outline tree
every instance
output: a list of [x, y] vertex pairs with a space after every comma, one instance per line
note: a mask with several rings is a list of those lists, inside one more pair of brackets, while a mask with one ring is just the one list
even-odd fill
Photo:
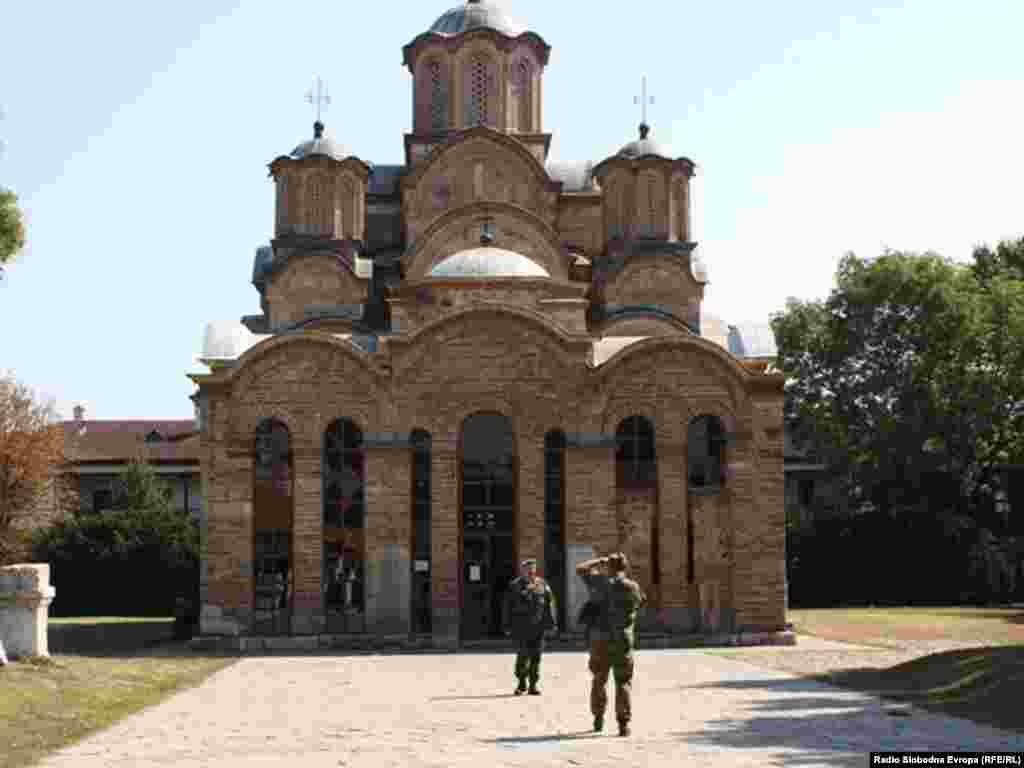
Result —
[[997, 464], [1024, 461], [1024, 349], [1014, 341], [1024, 336], [1024, 245], [1023, 241], [976, 249], [971, 265], [956, 264], [935, 254], [888, 252], [871, 261], [848, 254], [839, 265], [835, 289], [825, 301], [789, 301], [785, 311], [773, 318], [781, 368], [787, 377], [785, 416], [804, 423], [823, 440], [827, 464], [851, 501], [850, 515], [873, 515], [875, 530], [885, 532], [884, 540], [872, 539], [880, 557], [885, 546], [904, 547], [913, 542], [988, 552], [988, 562], [1002, 562], [990, 548], [1016, 545], [1001, 533], [989, 510], [993, 508], [993, 479]]
[[175, 611], [177, 600], [182, 599], [198, 612], [200, 530], [187, 514], [173, 508], [167, 486], [143, 460], [137, 460], [130, 465], [120, 483], [114, 509], [69, 516], [50, 528], [38, 530], [33, 538], [34, 559], [51, 565], [51, 577], [61, 599], [55, 607], [60, 615], [167, 615]]
[[12, 192], [0, 187], [0, 277], [3, 273], [3, 265], [11, 260], [25, 246], [25, 231], [21, 212], [17, 205], [17, 196]]
[[64, 454], [63, 432], [56, 419], [52, 404], [42, 404], [36, 401], [32, 392], [9, 376], [0, 377], [0, 562], [9, 562], [25, 554], [25, 531], [48, 521], [47, 506], [53, 512], [65, 511], [71, 502], [65, 485], [56, 474]]

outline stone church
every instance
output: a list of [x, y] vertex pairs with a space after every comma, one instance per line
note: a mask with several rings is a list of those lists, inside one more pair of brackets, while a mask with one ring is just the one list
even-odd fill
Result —
[[596, 554], [624, 550], [650, 599], [642, 623], [671, 633], [775, 633], [785, 627], [782, 377], [752, 350], [726, 340], [700, 312], [708, 275], [696, 257], [690, 217], [694, 161], [663, 152], [649, 126], [598, 163], [549, 163], [542, 83], [552, 50], [545, 40], [489, 0], [469, 0], [444, 14], [401, 49], [413, 92], [412, 130], [404, 136], [404, 165], [377, 165], [349, 150], [318, 120], [311, 138], [268, 165], [276, 190], [274, 239], [256, 252], [252, 281], [260, 296], [260, 314], [208, 326], [202, 360], [209, 372], [194, 374], [203, 492], [201, 634], [419, 637], [446, 648], [500, 634], [500, 597], [520, 558], [533, 556], [558, 597], [561, 628], [571, 630], [586, 594], [573, 566]]

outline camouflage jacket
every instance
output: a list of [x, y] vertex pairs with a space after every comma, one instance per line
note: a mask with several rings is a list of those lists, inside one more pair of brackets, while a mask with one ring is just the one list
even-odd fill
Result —
[[646, 601], [646, 597], [639, 585], [634, 581], [621, 574], [613, 576], [593, 573], [583, 577], [590, 591], [590, 601], [598, 607], [593, 611], [594, 620], [591, 626], [593, 632], [591, 636], [597, 638], [603, 637], [607, 639], [625, 641], [632, 647], [635, 643], [635, 622], [640, 609]]
[[557, 627], [555, 596], [544, 578], [536, 577], [531, 581], [524, 577], [518, 577], [510, 583], [505, 595], [503, 610], [503, 626], [515, 635], [535, 634]]

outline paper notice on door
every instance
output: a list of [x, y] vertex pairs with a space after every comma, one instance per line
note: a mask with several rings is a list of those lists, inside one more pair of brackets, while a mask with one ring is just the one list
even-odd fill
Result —
[[472, 582], [479, 582], [481, 579], [481, 569], [479, 565], [469, 565], [469, 580]]
[[415, 560], [415, 572], [429, 572], [429, 560]]

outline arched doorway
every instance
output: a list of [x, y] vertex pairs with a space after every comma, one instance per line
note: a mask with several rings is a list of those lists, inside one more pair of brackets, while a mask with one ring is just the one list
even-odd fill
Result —
[[294, 586], [292, 543], [293, 511], [292, 476], [292, 460], [290, 434], [285, 424], [275, 419], [265, 419], [258, 424], [255, 434], [253, 492], [254, 536], [254, 596], [252, 632], [256, 634], [282, 635], [290, 633], [292, 598]]
[[498, 413], [477, 413], [464, 420], [460, 436], [461, 463], [460, 486], [462, 541], [461, 561], [462, 597], [461, 624], [462, 638], [468, 640], [501, 635], [501, 608], [505, 589], [515, 574], [514, 532], [516, 491], [516, 464], [514, 432], [508, 418]]

